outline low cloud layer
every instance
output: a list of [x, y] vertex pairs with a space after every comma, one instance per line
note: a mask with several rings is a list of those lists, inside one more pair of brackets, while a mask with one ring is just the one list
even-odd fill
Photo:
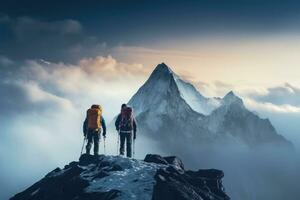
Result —
[[[1, 93], [7, 97], [1, 99], [1, 109], [10, 109], [15, 105], [20, 105], [28, 110], [39, 109], [39, 103], [43, 107], [60, 106], [64, 107], [85, 106], [94, 102], [112, 102], [108, 99], [116, 98], [113, 102], [120, 102], [127, 101], [137, 88], [139, 86], [135, 83], [141, 83], [150, 72], [140, 64], [130, 64], [118, 62], [110, 56], [105, 57], [99, 56], [92, 58], [83, 58], [77, 64], [53, 63], [43, 60], [30, 60], [20, 63], [14, 62], [2, 56], [1, 60], [3, 71], [1, 85]], [[113, 114], [109, 114], [111, 118]], [[112, 108], [112, 105], [107, 106]], [[132, 87], [129, 85], [135, 85]]]
[[[278, 86], [272, 86], [272, 87], [257, 85], [253, 85], [245, 83], [234, 83], [236, 84], [221, 82], [223, 81], [216, 81], [212, 83], [207, 83], [199, 81], [195, 81], [191, 80], [191, 81], [198, 89], [201, 93], [207, 96], [213, 96], [222, 97], [230, 91], [234, 91], [238, 95], [243, 98], [244, 102], [248, 108], [254, 111], [264, 111], [278, 113], [300, 113], [300, 89], [288, 83], [283, 84]], [[189, 80], [190, 76], [185, 79]]]
[[261, 102], [270, 102], [279, 105], [284, 105], [288, 104], [294, 106], [300, 106], [300, 88], [299, 88], [288, 83], [286, 83], [284, 84], [279, 86], [267, 88], [268, 89], [264, 92], [266, 93], [256, 94], [257, 93], [250, 94], [253, 98]]
[[[37, 60], [15, 61], [4, 56], [0, 56], [0, 66], [1, 70], [0, 91], [2, 97], [0, 101], [0, 121], [3, 122], [1, 126], [0, 159], [6, 161], [0, 167], [0, 180], [12, 180], [4, 183], [0, 181], [1, 185], [7, 185], [7, 193], [0, 192], [0, 198], [5, 198], [40, 178], [46, 173], [57, 166], [61, 166], [71, 160], [77, 160], [82, 137], [82, 124], [85, 117], [85, 111], [91, 104], [98, 103], [103, 106], [103, 114], [108, 124], [119, 111], [121, 104], [128, 101], [145, 79], [149, 71], [140, 64], [131, 64], [119, 62], [111, 56], [98, 56], [91, 58], [83, 58], [74, 64], [60, 62], [56, 63], [43, 60]], [[113, 132], [108, 134], [112, 134], [110, 138], [114, 138]], [[15, 167], [11, 168], [12, 162]], [[111, 147], [115, 146], [106, 144]]]

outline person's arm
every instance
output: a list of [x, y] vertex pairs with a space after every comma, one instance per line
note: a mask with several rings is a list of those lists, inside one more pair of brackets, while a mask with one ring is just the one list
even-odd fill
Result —
[[104, 119], [101, 115], [101, 124], [103, 131], [103, 136], [106, 137], [106, 124]]
[[137, 126], [135, 118], [133, 118], [133, 127], [134, 139], [136, 139]]
[[83, 131], [85, 137], [87, 134], [87, 127], [88, 121], [86, 117], [83, 124]]
[[117, 117], [116, 121], [115, 122], [115, 126], [117, 131], [119, 131], [119, 127], [121, 118], [121, 114], [120, 113]]

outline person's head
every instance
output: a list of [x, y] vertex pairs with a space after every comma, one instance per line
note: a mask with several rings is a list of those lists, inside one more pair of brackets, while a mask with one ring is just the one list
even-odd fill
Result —
[[98, 109], [102, 110], [102, 109], [101, 105], [95, 104], [94, 103], [91, 107], [91, 109]]
[[126, 108], [128, 106], [126, 104], [122, 104], [121, 107], [121, 109]]

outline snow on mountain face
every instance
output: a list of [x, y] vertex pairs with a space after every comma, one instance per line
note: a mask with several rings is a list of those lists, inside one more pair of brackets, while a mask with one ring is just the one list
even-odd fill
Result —
[[[164, 64], [159, 64], [152, 73], [150, 77], [146, 82], [131, 99], [128, 104], [133, 107], [136, 118], [140, 128], [142, 127], [143, 132], [148, 132], [154, 137], [163, 137], [167, 140], [173, 140], [169, 137], [177, 135], [178, 138], [181, 134], [185, 134], [186, 137], [191, 138], [194, 134], [193, 124], [197, 124], [203, 117], [203, 115], [193, 110], [180, 95], [180, 92], [174, 77], [174, 73]], [[197, 130], [201, 128], [197, 126]], [[158, 134], [163, 132], [166, 134]]]
[[244, 106], [243, 103], [242, 99], [238, 97], [231, 91], [227, 94], [226, 94], [222, 100], [222, 105], [226, 105], [237, 104], [242, 107]]
[[192, 199], [213, 200], [228, 200], [229, 198], [224, 191], [221, 180], [224, 175], [222, 171], [213, 169], [207, 170], [190, 171], [185, 171], [182, 161], [176, 157], [164, 157], [148, 154], [144, 161], [120, 157], [121, 156], [103, 156], [105, 155], [94, 156], [83, 154], [78, 162], [72, 162], [63, 169], [58, 168], [49, 173], [42, 179], [24, 191], [11, 198], [11, 200], [47, 200], [51, 199], [60, 200], [124, 200], [132, 199], [141, 200], [162, 200], [169, 199], [188, 200]]
[[226, 117], [226, 115], [232, 108], [236, 106], [236, 107], [240, 108], [242, 112], [241, 113], [237, 113], [235, 114], [240, 115], [243, 111], [247, 110], [246, 109], [243, 104], [243, 101], [238, 97], [231, 91], [222, 98], [220, 102], [221, 105], [217, 108], [205, 119], [205, 124], [206, 122], [208, 129], [214, 134], [212, 135], [216, 135], [217, 132], [221, 132], [222, 131], [220, 126], [222, 125]]
[[168, 96], [168, 91], [174, 90], [174, 88], [170, 87], [171, 80], [173, 76], [172, 75], [172, 71], [167, 67], [162, 64], [161, 64], [153, 71], [150, 77], [146, 82], [138, 91], [129, 102], [128, 104], [133, 106], [135, 114], [138, 115], [141, 113], [154, 108], [162, 113], [166, 112], [165, 107], [166, 109], [167, 103], [166, 99]]
[[181, 97], [182, 100], [193, 110], [199, 113], [204, 114], [208, 114], [219, 105], [216, 100], [203, 97], [196, 89], [194, 86], [189, 83], [184, 81], [177, 75], [166, 65], [163, 63], [157, 66], [146, 82], [132, 98], [129, 102], [129, 105], [134, 106], [135, 114], [138, 115], [142, 112], [144, 112], [148, 109], [154, 108], [162, 113], [166, 113], [166, 107], [168, 106], [169, 100], [177, 96]]
[[163, 63], [157, 66], [149, 78], [146, 82], [131, 99], [129, 103], [134, 109], [135, 113], [140, 129], [146, 134], [156, 138], [163, 142], [179, 144], [183, 141], [189, 142], [192, 141], [200, 141], [206, 143], [220, 138], [243, 142], [247, 145], [251, 145], [269, 143], [281, 143], [288, 144], [287, 140], [278, 134], [272, 125], [269, 120], [262, 119], [253, 113], [247, 110], [243, 103], [242, 99], [237, 96], [232, 92], [230, 92], [222, 98], [207, 98], [200, 94], [196, 88], [191, 84], [183, 80], [177, 75], [166, 65]]
[[286, 146], [291, 148], [292, 144], [283, 137], [284, 136], [279, 135], [268, 119], [261, 119], [255, 114], [246, 109], [244, 105], [242, 100], [238, 97], [231, 91], [223, 98], [221, 102], [221, 106], [216, 109], [204, 120], [212, 134], [215, 135], [230, 137], [235, 141], [242, 142], [247, 145], [252, 146], [263, 144], [273, 144]]
[[191, 84], [182, 80], [179, 76], [175, 75], [174, 76], [175, 80], [181, 96], [186, 102], [188, 104], [189, 104], [194, 111], [207, 115], [211, 113], [211, 111], [218, 107], [221, 103], [215, 99], [205, 98], [207, 97], [202, 96], [198, 90]]

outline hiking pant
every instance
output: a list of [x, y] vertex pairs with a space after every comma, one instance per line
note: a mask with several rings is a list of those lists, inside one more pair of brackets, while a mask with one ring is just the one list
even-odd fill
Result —
[[89, 129], [87, 134], [87, 138], [88, 142], [86, 146], [86, 153], [89, 154], [90, 154], [90, 150], [92, 146], [93, 142], [94, 144], [94, 155], [98, 155], [99, 151], [100, 134], [100, 131], [98, 130], [93, 129]]
[[132, 157], [132, 132], [128, 133], [130, 132], [120, 132], [120, 155], [124, 155], [125, 149], [125, 140], [126, 142], [126, 149], [127, 157]]

